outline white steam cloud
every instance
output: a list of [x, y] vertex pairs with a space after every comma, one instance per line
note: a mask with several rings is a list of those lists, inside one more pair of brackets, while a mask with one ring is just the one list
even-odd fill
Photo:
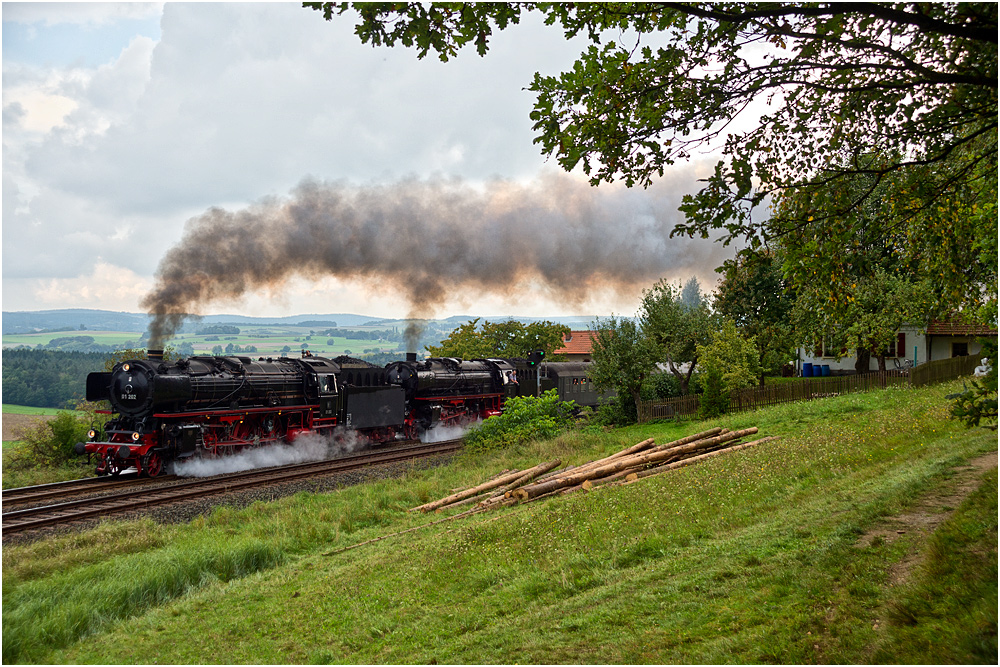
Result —
[[313, 433], [300, 434], [292, 444], [282, 444], [246, 449], [233, 455], [214, 459], [197, 457], [180, 460], [174, 463], [173, 473], [182, 477], [204, 477], [271, 467], [326, 460], [338, 458], [354, 452], [367, 445], [367, 439], [359, 435], [356, 431], [338, 428], [331, 437]]

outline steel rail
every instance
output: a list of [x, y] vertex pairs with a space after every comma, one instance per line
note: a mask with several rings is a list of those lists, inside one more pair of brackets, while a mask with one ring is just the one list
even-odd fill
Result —
[[334, 474], [381, 464], [398, 462], [457, 451], [461, 446], [460, 439], [353, 455], [336, 459], [272, 468], [259, 469], [222, 477], [205, 478], [152, 489], [140, 489], [94, 498], [83, 499], [57, 504], [2, 513], [2, 530], [5, 535], [72, 522], [97, 516], [106, 516], [194, 498], [211, 496], [311, 477]]
[[12, 504], [17, 505], [44, 500], [49, 500], [61, 497], [95, 493], [108, 489], [135, 486], [145, 486], [159, 482], [170, 481], [178, 478], [174, 475], [165, 475], [152, 478], [140, 478], [133, 473], [110, 478], [102, 477], [86, 478], [42, 485], [15, 488], [3, 490], [2, 501], [4, 505]]

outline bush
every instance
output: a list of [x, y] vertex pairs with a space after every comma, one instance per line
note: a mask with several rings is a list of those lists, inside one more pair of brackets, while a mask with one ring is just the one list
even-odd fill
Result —
[[995, 339], [979, 339], [982, 344], [983, 363], [988, 365], [990, 369], [982, 379], [971, 379], [972, 389], [963, 381], [963, 391], [945, 396], [952, 401], [949, 411], [951, 417], [963, 422], [969, 428], [981, 426], [996, 429], [998, 417], [998, 368], [997, 359], [998, 345]]
[[15, 469], [59, 467], [67, 463], [75, 463], [80, 461], [73, 448], [77, 442], [88, 440], [87, 433], [95, 422], [93, 411], [96, 404], [80, 404], [77, 409], [83, 412], [81, 416], [70, 412], [60, 412], [51, 420], [39, 422], [26, 428], [17, 435], [18, 443], [9, 452], [9, 457], [5, 467]]
[[631, 397], [620, 392], [606, 402], [599, 405], [594, 415], [590, 420], [592, 424], [604, 426], [623, 426], [637, 423], [638, 419], [636, 404]]
[[466, 436], [466, 447], [471, 451], [487, 451], [514, 447], [536, 439], [551, 438], [573, 425], [577, 407], [574, 401], [559, 401], [557, 390], [549, 390], [540, 397], [514, 397], [507, 400], [503, 414], [488, 419], [471, 430]]
[[641, 394], [641, 399], [646, 400], [667, 399], [682, 396], [683, 393], [680, 381], [672, 372], [661, 372], [654, 374], [647, 378], [642, 387]]
[[721, 416], [728, 410], [729, 402], [728, 392], [724, 384], [722, 372], [713, 368], [702, 374], [701, 378], [704, 390], [699, 401], [699, 408], [698, 415], [700, 419], [708, 419]]

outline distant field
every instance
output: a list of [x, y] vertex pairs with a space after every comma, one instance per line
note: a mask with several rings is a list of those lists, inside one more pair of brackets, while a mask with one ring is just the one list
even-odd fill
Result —
[[[398, 348], [399, 342], [384, 340], [359, 340], [340, 337], [332, 338], [310, 334], [310, 328], [290, 326], [264, 327], [241, 327], [238, 335], [214, 335], [178, 334], [167, 344], [175, 348], [184, 343], [191, 343], [195, 354], [211, 354], [214, 346], [221, 346], [224, 350], [229, 343], [242, 348], [253, 345], [258, 349], [250, 355], [279, 356], [286, 345], [290, 350], [288, 355], [297, 355], [304, 345], [314, 354], [334, 357], [345, 354], [360, 355], [369, 352], [392, 352]], [[105, 345], [118, 345], [139, 340], [143, 332], [119, 332], [70, 331], [51, 333], [2, 335], [2, 347], [27, 346], [33, 348], [39, 345], [47, 345], [52, 339], [76, 336], [89, 336], [94, 338], [94, 342]], [[385, 330], [387, 327], [343, 327], [352, 330]], [[247, 354], [244, 352], [234, 352], [234, 354]]]
[[40, 344], [46, 346], [52, 339], [80, 336], [88, 336], [94, 338], [94, 342], [105, 345], [117, 345], [129, 341], [137, 341], [142, 336], [142, 332], [87, 331], [66, 331], [62, 332], [29, 334], [2, 334], [2, 344], [4, 348], [24, 345], [33, 348]]
[[2, 414], [44, 415], [55, 415], [65, 410], [61, 410], [53, 408], [42, 408], [8, 404], [2, 404]]

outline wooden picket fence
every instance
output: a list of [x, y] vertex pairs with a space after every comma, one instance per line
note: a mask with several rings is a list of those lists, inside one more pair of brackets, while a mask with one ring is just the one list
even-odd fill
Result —
[[[945, 381], [972, 374], [973, 370], [982, 362], [980, 355], [929, 362], [910, 369], [816, 378], [802, 378], [795, 381], [730, 392], [728, 412], [743, 412], [774, 405], [897, 386], [918, 386]], [[698, 414], [700, 396], [695, 394], [676, 398], [641, 401], [638, 407], [639, 423], [660, 419], [676, 418]]]
[[919, 365], [910, 370], [911, 383], [913, 387], [918, 387], [971, 375], [977, 366], [981, 365], [982, 355], [972, 355], [939, 360]]

